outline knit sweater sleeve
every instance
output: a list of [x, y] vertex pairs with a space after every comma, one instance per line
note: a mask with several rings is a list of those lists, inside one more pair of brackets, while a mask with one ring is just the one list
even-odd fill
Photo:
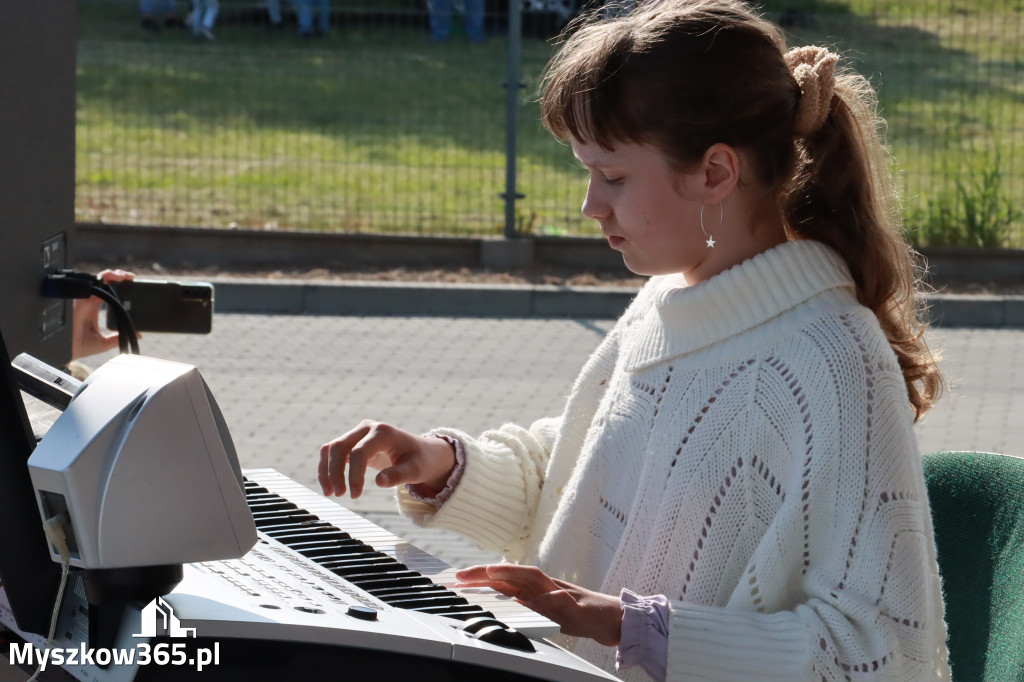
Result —
[[544, 474], [561, 417], [540, 419], [527, 427], [511, 424], [485, 432], [476, 438], [455, 429], [437, 429], [432, 432], [453, 437], [460, 442], [466, 453], [466, 464], [460, 481], [446, 502], [438, 507], [415, 500], [403, 489], [398, 491], [400, 510], [419, 525], [440, 527], [460, 533], [482, 548], [500, 552], [505, 556], [514, 555], [517, 548], [524, 540], [544, 482]]
[[431, 433], [457, 438], [465, 450], [465, 466], [459, 483], [445, 503], [439, 507], [413, 499], [402, 486], [397, 493], [399, 510], [420, 526], [445, 528], [463, 535], [484, 549], [500, 552], [508, 561], [522, 560], [536, 514], [552, 454], [560, 438], [572, 441], [582, 436], [575, 432], [586, 428], [586, 424], [566, 423], [564, 414], [581, 412], [580, 402], [595, 403], [581, 410], [591, 414], [616, 361], [621, 330], [635, 319], [646, 307], [654, 289], [649, 286], [644, 288], [587, 361], [576, 380], [562, 416], [541, 419], [526, 427], [510, 423], [486, 432], [475, 438], [464, 432], [448, 428], [435, 429]]
[[[780, 380], [757, 396], [735, 431], [756, 435], [742, 465], [771, 483], [760, 490], [785, 497], [770, 517], [752, 522], [765, 525], [757, 547], [725, 606], [689, 596], [671, 602], [667, 680], [825, 681], [859, 679], [904, 681], [949, 679], [941, 598], [929, 510], [919, 456], [899, 369], [867, 358], [878, 358], [870, 340], [859, 340], [864, 359], [824, 372], [838, 396], [832, 400], [804, 385], [805, 394], [790, 387], [800, 384], [795, 372], [774, 372]], [[779, 437], [779, 409], [768, 392], [793, 394], [801, 428]], [[768, 478], [782, 466], [772, 464], [795, 456], [798, 464], [784, 482]], [[755, 500], [747, 508], [754, 518], [765, 508]], [[708, 528], [719, 523], [712, 505]], [[734, 491], [723, 487], [722, 499]]]

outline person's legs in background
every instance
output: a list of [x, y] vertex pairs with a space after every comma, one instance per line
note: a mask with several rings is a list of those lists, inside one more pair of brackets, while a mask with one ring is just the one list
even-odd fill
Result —
[[314, 0], [317, 7], [317, 25], [315, 31], [315, 35], [326, 35], [330, 27], [331, 11], [330, 0]]
[[208, 40], [214, 40], [213, 29], [219, 9], [219, 0], [193, 0], [192, 26], [193, 36], [197, 38], [202, 38]]
[[141, 27], [146, 30], [159, 31], [160, 29], [159, 25], [154, 18], [153, 15], [154, 7], [153, 9], [154, 0], [140, 0], [139, 5], [141, 17]]
[[141, 17], [141, 27], [148, 30], [156, 31], [160, 31], [160, 23], [154, 15], [159, 12], [163, 14], [163, 25], [167, 27], [183, 27], [184, 23], [178, 15], [176, 5], [174, 0], [140, 0], [139, 5]]
[[452, 0], [428, 0], [428, 5], [431, 35], [431, 39], [436, 42], [440, 42], [448, 39], [451, 31]]
[[281, 12], [281, 0], [265, 0], [265, 4], [267, 11], [269, 23], [273, 27], [278, 28], [283, 26], [283, 18]]
[[464, 21], [466, 36], [473, 42], [482, 42], [485, 37], [484, 27], [485, 11], [485, 0], [464, 0]]
[[175, 0], [163, 0], [163, 2], [156, 2], [156, 6], [162, 9], [164, 16], [164, 26], [170, 28], [184, 28], [185, 24], [182, 18], [179, 16]]
[[300, 0], [297, 9], [297, 15], [300, 35], [304, 37], [310, 37], [312, 34], [313, 14], [312, 5], [312, 0]]

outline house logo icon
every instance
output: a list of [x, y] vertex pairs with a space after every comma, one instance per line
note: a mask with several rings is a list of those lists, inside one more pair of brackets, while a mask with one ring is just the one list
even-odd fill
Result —
[[148, 638], [163, 635], [171, 637], [196, 637], [196, 628], [182, 628], [178, 618], [174, 615], [172, 607], [161, 597], [157, 597], [144, 608], [141, 613], [141, 632], [132, 636]]

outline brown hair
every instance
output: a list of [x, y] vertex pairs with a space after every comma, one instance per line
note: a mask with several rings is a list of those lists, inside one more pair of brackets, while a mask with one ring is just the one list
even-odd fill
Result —
[[542, 80], [542, 123], [559, 138], [593, 142], [611, 150], [617, 141], [651, 144], [662, 151], [673, 165], [683, 170], [698, 162], [711, 144], [724, 143], [744, 151], [755, 179], [776, 200], [790, 239], [809, 238], [829, 245], [845, 258], [854, 281], [858, 300], [874, 312], [899, 361], [917, 419], [937, 400], [943, 385], [936, 358], [924, 341], [924, 323], [916, 294], [918, 263], [903, 234], [894, 184], [888, 172], [875, 93], [866, 79], [837, 65], [829, 111], [819, 130], [800, 136], [794, 129], [802, 92], [785, 60], [786, 45], [782, 32], [740, 0], [650, 0], [632, 12], [605, 20], [595, 11], [569, 27]]

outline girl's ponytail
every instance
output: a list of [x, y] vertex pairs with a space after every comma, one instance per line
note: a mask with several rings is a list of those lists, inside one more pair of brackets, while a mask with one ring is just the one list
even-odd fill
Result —
[[904, 238], [899, 215], [897, 195], [888, 169], [880, 132], [882, 122], [877, 115], [877, 98], [869, 83], [858, 74], [838, 68], [836, 56], [819, 47], [803, 47], [786, 52], [786, 59], [802, 91], [794, 125], [797, 154], [793, 178], [783, 191], [781, 205], [785, 221], [796, 237], [815, 239], [832, 247], [844, 257], [853, 277], [859, 302], [874, 312], [900, 363], [911, 403], [918, 419], [938, 399], [943, 386], [936, 359], [922, 337], [927, 327], [917, 296], [919, 260]]

